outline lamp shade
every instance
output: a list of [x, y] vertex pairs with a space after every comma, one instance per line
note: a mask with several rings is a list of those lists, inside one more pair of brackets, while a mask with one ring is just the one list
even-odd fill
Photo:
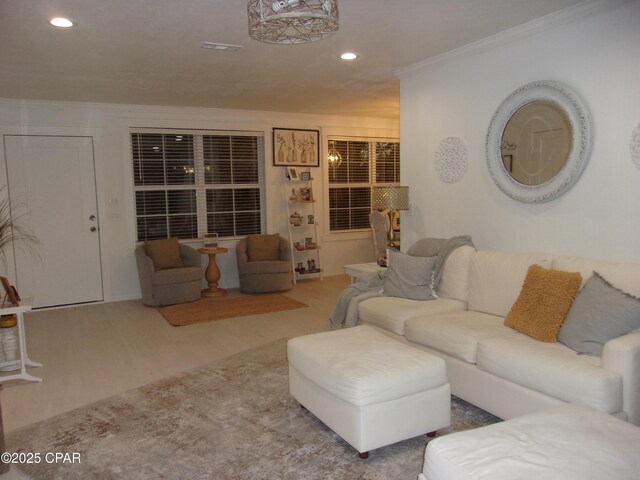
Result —
[[338, 0], [250, 0], [248, 4], [249, 33], [251, 37], [259, 41], [274, 44], [295, 44], [319, 41], [332, 35], [338, 30], [339, 26]]
[[374, 209], [381, 210], [387, 209], [391, 211], [400, 210], [409, 210], [409, 187], [405, 186], [385, 186], [383, 187], [373, 187], [372, 196], [372, 205]]

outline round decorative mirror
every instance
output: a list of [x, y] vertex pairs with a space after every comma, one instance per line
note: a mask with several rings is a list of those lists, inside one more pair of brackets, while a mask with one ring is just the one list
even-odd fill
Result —
[[591, 126], [587, 110], [577, 95], [565, 85], [558, 82], [541, 81], [528, 84], [513, 92], [498, 108], [491, 121], [487, 136], [486, 146], [488, 167], [493, 180], [504, 193], [516, 200], [527, 203], [543, 203], [554, 199], [567, 191], [577, 180], [584, 169], [589, 158], [591, 143]]

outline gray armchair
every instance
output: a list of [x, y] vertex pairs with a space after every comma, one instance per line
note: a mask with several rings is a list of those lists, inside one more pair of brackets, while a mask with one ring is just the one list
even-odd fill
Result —
[[271, 260], [249, 261], [248, 244], [247, 238], [241, 239], [236, 246], [236, 255], [238, 268], [240, 288], [242, 293], [257, 293], [274, 292], [290, 290], [292, 286], [292, 273], [291, 252], [289, 242], [283, 238], [279, 237], [279, 260]]
[[194, 301], [201, 297], [203, 271], [201, 265], [201, 256], [197, 251], [187, 245], [179, 244], [180, 254], [185, 267], [155, 270], [153, 261], [146, 253], [144, 243], [135, 249], [135, 255], [142, 294], [143, 304], [150, 306], [163, 306]]

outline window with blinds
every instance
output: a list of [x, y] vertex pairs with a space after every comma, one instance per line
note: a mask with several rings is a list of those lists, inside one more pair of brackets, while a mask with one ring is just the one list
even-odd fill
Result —
[[202, 238], [205, 233], [217, 233], [221, 237], [233, 237], [262, 232], [263, 227], [264, 183], [264, 135], [253, 132], [202, 132], [166, 131], [161, 132], [137, 131], [131, 133], [134, 184], [138, 241], [171, 237], [186, 239]]
[[369, 216], [371, 212], [371, 187], [376, 186], [399, 185], [400, 179], [400, 144], [396, 141], [383, 141], [379, 139], [348, 139], [329, 137], [329, 145], [341, 155], [341, 161], [338, 165], [329, 167], [328, 172], [329, 196], [329, 217], [330, 231], [335, 232], [356, 230], [369, 228]]

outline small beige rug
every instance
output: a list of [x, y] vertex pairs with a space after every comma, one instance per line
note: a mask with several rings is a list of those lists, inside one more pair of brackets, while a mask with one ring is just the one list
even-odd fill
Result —
[[269, 295], [203, 298], [194, 302], [175, 305], [158, 309], [162, 316], [171, 324], [175, 326], [181, 326], [236, 317], [262, 314], [308, 307], [307, 305], [284, 295], [277, 294]]

